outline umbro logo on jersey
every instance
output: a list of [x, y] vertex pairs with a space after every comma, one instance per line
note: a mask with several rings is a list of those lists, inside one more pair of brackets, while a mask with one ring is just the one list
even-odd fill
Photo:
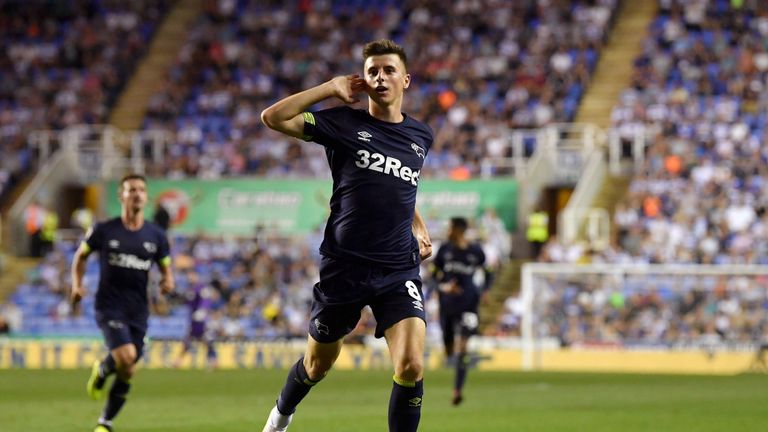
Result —
[[117, 240], [113, 240], [115, 239], [108, 241], [109, 248], [115, 249], [119, 248], [120, 244], [121, 243]]
[[362, 141], [369, 142], [373, 135], [366, 131], [361, 131], [359, 132], [358, 133], [358, 139]]
[[417, 155], [423, 159], [424, 159], [426, 154], [425, 149], [419, 146], [415, 143], [411, 143], [411, 148], [415, 151]]

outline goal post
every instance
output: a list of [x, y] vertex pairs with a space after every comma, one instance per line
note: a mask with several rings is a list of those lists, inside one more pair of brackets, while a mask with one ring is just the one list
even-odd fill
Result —
[[522, 267], [520, 300], [523, 308], [520, 324], [522, 351], [521, 365], [523, 370], [604, 370], [648, 372], [734, 373], [750, 369], [749, 363], [757, 358], [754, 354], [768, 342], [768, 265], [563, 264], [543, 263], [527, 263]]

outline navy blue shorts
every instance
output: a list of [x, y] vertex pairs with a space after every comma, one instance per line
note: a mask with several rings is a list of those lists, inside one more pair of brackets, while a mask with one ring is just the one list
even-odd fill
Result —
[[377, 338], [383, 337], [385, 330], [403, 319], [417, 317], [426, 322], [420, 278], [418, 265], [408, 269], [389, 269], [374, 265], [322, 257], [320, 268], [320, 281], [314, 286], [309, 328], [310, 335], [320, 343], [331, 343], [341, 339], [355, 328], [361, 316], [361, 311], [366, 305], [370, 306], [377, 323], [375, 334]]
[[477, 308], [466, 310], [462, 312], [452, 313], [440, 313], [440, 321], [443, 337], [443, 342], [447, 345], [453, 342], [457, 333], [463, 337], [467, 338], [478, 333], [479, 321], [477, 312]]
[[120, 346], [127, 344], [132, 344], [136, 347], [137, 355], [137, 361], [142, 357], [145, 342], [144, 341], [146, 333], [146, 325], [141, 325], [137, 323], [133, 323], [120, 316], [118, 313], [104, 312], [96, 311], [96, 320], [103, 334], [106, 344], [110, 351]]

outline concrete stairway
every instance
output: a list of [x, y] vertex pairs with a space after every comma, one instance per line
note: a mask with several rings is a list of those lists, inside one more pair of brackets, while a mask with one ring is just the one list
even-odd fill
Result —
[[615, 207], [619, 200], [627, 193], [627, 189], [631, 178], [622, 176], [608, 176], [601, 186], [601, 188], [594, 199], [592, 205], [593, 208], [602, 208], [607, 210], [611, 219], [611, 226], [613, 226], [613, 215]]
[[147, 54], [141, 62], [120, 96], [110, 116], [109, 123], [124, 131], [139, 129], [146, 112], [147, 104], [152, 94], [158, 90], [158, 86], [165, 74], [176, 57], [186, 38], [188, 30], [194, 21], [202, 11], [202, 2], [198, 0], [178, 0], [161, 25], [151, 43]]
[[[610, 125], [610, 114], [622, 91], [631, 84], [634, 60], [641, 53], [642, 43], [647, 34], [647, 28], [657, 13], [657, 2], [628, 0], [623, 3], [610, 34], [607, 45], [603, 48], [598, 65], [587, 92], [582, 100], [575, 121], [595, 124], [606, 130]], [[626, 192], [630, 179], [619, 176], [610, 176], [606, 178], [592, 204], [593, 208], [602, 208], [607, 209], [612, 219], [615, 205]]]
[[657, 11], [657, 2], [648, 0], [628, 0], [623, 2], [615, 23], [610, 33], [606, 46], [602, 49], [597, 67], [586, 93], [583, 98], [576, 116], [575, 121], [579, 123], [593, 123], [605, 129], [610, 125], [610, 113], [622, 90], [630, 84], [634, 59], [641, 53], [641, 42], [646, 36], [647, 28]]
[[493, 326], [501, 311], [504, 305], [504, 301], [511, 295], [516, 294], [520, 291], [521, 275], [522, 266], [528, 260], [518, 259], [512, 259], [501, 269], [488, 293], [486, 294], [487, 298], [480, 306], [479, 314], [480, 318], [480, 334], [489, 327]]

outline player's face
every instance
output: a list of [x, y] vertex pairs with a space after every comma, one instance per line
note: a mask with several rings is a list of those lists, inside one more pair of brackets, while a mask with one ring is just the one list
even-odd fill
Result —
[[121, 187], [119, 198], [122, 204], [133, 211], [138, 211], [143, 210], [147, 202], [147, 194], [146, 183], [140, 179], [131, 179], [124, 181]]
[[406, 73], [405, 66], [397, 54], [386, 54], [384, 55], [371, 56], [366, 59], [364, 66], [364, 74], [367, 85], [367, 92], [371, 100], [381, 105], [390, 105], [402, 102], [403, 93], [410, 83], [410, 75]]
[[448, 233], [448, 237], [450, 241], [454, 242], [458, 242], [463, 238], [465, 231], [465, 229], [459, 226], [458, 226], [451, 224], [449, 227]]

